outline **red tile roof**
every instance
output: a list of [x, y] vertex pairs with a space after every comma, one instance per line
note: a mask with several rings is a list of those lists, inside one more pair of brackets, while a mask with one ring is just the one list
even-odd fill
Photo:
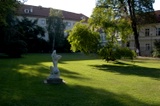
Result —
[[158, 11], [155, 11], [156, 17], [158, 22], [160, 22], [160, 10], [156, 10]]
[[62, 12], [64, 19], [71, 20], [79, 21], [83, 19], [83, 18], [88, 20], [88, 17], [82, 14], [79, 14], [71, 12], [66, 11], [62, 11]]
[[[41, 6], [37, 6], [27, 5], [21, 5], [17, 12], [18, 15], [28, 16], [41, 17], [48, 17], [49, 15], [49, 11], [50, 9], [49, 8], [45, 8]], [[29, 10], [29, 13], [25, 13], [25, 10]]]
[[[18, 16], [19, 15], [26, 16], [41, 17], [48, 17], [49, 15], [50, 8], [46, 8], [41, 6], [25, 5], [21, 5], [19, 9], [17, 11]], [[62, 10], [61, 9], [64, 19], [67, 20], [71, 20], [78, 21], [82, 20], [82, 18], [88, 19], [88, 17], [82, 14], [75, 13]]]

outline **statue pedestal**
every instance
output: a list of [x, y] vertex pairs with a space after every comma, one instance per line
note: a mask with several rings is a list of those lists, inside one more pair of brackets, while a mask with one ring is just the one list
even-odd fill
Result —
[[60, 78], [60, 73], [58, 68], [56, 67], [50, 66], [50, 68], [51, 72], [49, 77], [44, 81], [44, 83], [53, 84], [60, 84], [64, 83], [63, 79]]
[[63, 79], [59, 78], [53, 78], [51, 79], [52, 78], [48, 79], [47, 78], [46, 83], [51, 84], [60, 84], [64, 83]]

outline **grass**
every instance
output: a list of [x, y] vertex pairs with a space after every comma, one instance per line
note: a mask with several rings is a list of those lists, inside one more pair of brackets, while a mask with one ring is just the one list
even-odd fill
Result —
[[48, 77], [50, 72], [49, 68], [52, 64], [50, 54], [29, 54], [17, 59], [11, 59], [3, 57], [0, 58], [0, 105], [3, 106], [160, 106], [160, 60], [148, 59], [137, 59], [133, 61], [135, 62], [121, 60], [114, 62], [110, 62], [108, 63], [100, 59], [95, 56], [86, 56], [82, 54], [61, 54], [62, 58], [59, 62], [58, 66], [61, 73], [61, 78], [67, 82], [65, 84], [57, 85], [44, 84], [43, 81]]

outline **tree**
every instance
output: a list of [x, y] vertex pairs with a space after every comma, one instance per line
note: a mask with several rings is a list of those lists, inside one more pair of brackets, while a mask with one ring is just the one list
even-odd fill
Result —
[[[115, 40], [116, 35], [119, 35], [121, 37], [122, 43], [126, 43], [129, 35], [132, 33], [131, 28], [130, 21], [125, 21], [128, 20], [127, 18], [123, 19], [124, 18], [119, 18], [119, 13], [115, 13], [113, 9], [111, 8], [95, 8], [92, 14], [90, 19], [89, 20], [90, 25], [94, 27], [96, 29], [103, 29], [103, 31], [107, 34], [106, 39], [108, 40], [112, 40], [113, 43], [116, 43], [116, 38]], [[113, 40], [114, 38], [114, 42]]]
[[14, 22], [14, 18], [15, 12], [19, 5], [19, 2], [16, 0], [3, 0], [1, 1], [0, 2], [0, 33], [1, 31], [0, 38], [1, 36], [0, 43], [0, 52], [4, 52], [6, 42], [10, 41], [9, 40], [8, 37], [9, 39], [11, 35], [12, 37], [12, 33], [9, 32], [12, 32]]
[[26, 42], [27, 43], [28, 51], [31, 52], [38, 52], [42, 51], [43, 47], [42, 49], [40, 43], [42, 41], [40, 40], [44, 40], [40, 37], [43, 37], [45, 32], [44, 28], [41, 27], [37, 25], [37, 21], [39, 20], [35, 19], [37, 20], [29, 20], [28, 18], [24, 17], [21, 20], [19, 19], [16, 20], [17, 24], [15, 25], [16, 29], [14, 30], [16, 30], [16, 34], [17, 38], [18, 38]]
[[63, 18], [62, 11], [58, 10], [50, 9], [50, 15], [47, 20], [47, 24], [48, 24], [47, 28], [49, 35], [49, 40], [52, 50], [62, 48], [64, 44], [64, 32], [65, 26], [63, 22]]
[[154, 45], [155, 47], [153, 51], [153, 56], [156, 57], [160, 57], [160, 40], [155, 40]]
[[22, 2], [27, 1], [25, 0], [3, 0], [1, 1], [0, 2], [0, 33], [1, 31], [0, 38], [1, 36], [0, 43], [0, 51], [1, 53], [5, 53], [9, 55], [9, 56], [16, 57], [20, 57], [22, 53], [24, 53], [26, 50], [26, 43], [22, 40], [21, 40], [16, 36], [15, 19], [16, 11], [19, 6]]
[[8, 15], [13, 14], [15, 14], [16, 9], [17, 9], [20, 4], [21, 3], [17, 0], [2, 0], [0, 4], [0, 25], [4, 25], [4, 26], [8, 24], [6, 18], [7, 20]]
[[82, 22], [78, 22], [78, 24], [77, 22], [69, 33], [68, 40], [71, 45], [71, 49], [73, 52], [80, 51], [86, 53], [86, 54], [91, 53], [96, 53], [98, 49], [100, 38], [100, 37], [99, 33], [95, 32], [90, 30], [88, 26], [85, 24], [80, 23]]
[[86, 54], [94, 53], [98, 54], [101, 58], [106, 60], [107, 61], [111, 61], [109, 60], [115, 61], [113, 60], [124, 58], [128, 58], [133, 59], [134, 55], [134, 52], [127, 48], [122, 48], [118, 47], [118, 45], [111, 40], [107, 42], [105, 46], [101, 46], [100, 41], [100, 37], [99, 33], [94, 31], [90, 29], [88, 25], [84, 24], [83, 24], [80, 22], [79, 22], [75, 24], [73, 28], [69, 33], [68, 40], [71, 45], [71, 49], [73, 52], [80, 51]]
[[[136, 49], [139, 49], [140, 50], [139, 38], [138, 27], [137, 29], [138, 21], [141, 22], [141, 21], [137, 19], [141, 19], [139, 17], [144, 15], [145, 12], [145, 15], [148, 14], [148, 16], [155, 15], [153, 14], [149, 14], [154, 12], [153, 6], [154, 0], [144, 0], [146, 1], [142, 0], [97, 0], [97, 7], [99, 8], [103, 8], [107, 9], [104, 11], [106, 12], [111, 9], [112, 9], [114, 13], [119, 14], [117, 15], [118, 17], [116, 18], [125, 18], [130, 19], [130, 23], [134, 34], [135, 44]], [[147, 17], [143, 17], [145, 18], [144, 20], [146, 21], [146, 18], [149, 18]]]

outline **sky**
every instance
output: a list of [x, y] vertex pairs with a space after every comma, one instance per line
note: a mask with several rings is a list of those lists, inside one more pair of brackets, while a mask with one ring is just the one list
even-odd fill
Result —
[[[51, 7], [55, 9], [65, 10], [68, 11], [77, 13], [81, 13], [89, 17], [90, 17], [95, 6], [95, 1], [97, 0], [27, 0], [27, 2], [25, 2], [25, 4], [39, 6], [47, 7]], [[155, 0], [154, 6], [153, 4], [155, 10], [160, 10], [160, 0]]]

